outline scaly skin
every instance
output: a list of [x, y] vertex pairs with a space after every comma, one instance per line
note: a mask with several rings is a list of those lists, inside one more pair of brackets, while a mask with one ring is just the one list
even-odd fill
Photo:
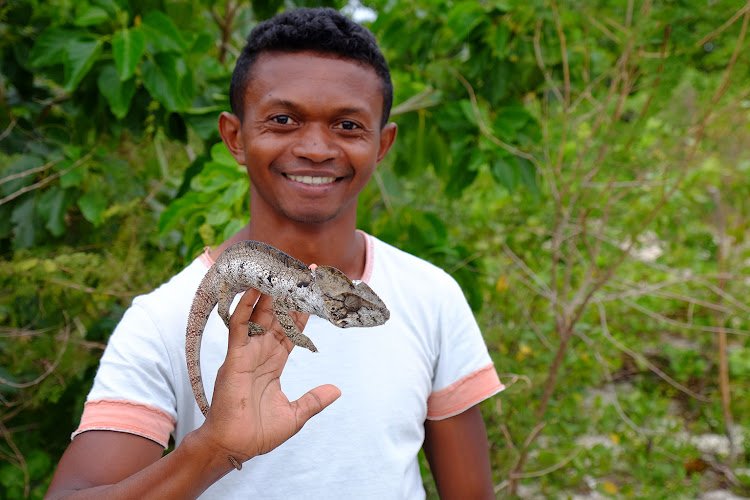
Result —
[[[316, 348], [309, 338], [297, 330], [291, 317], [287, 311], [295, 311], [317, 315], [340, 328], [377, 326], [387, 322], [390, 314], [382, 300], [363, 282], [354, 283], [339, 270], [328, 266], [319, 266], [313, 271], [302, 262], [287, 254], [262, 242], [252, 241], [243, 241], [230, 246], [220, 255], [204, 277], [198, 288], [188, 317], [186, 339], [186, 358], [189, 377], [197, 403], [203, 414], [207, 417], [209, 407], [202, 380], [200, 364], [200, 350], [202, 335], [210, 313], [217, 304], [220, 317], [229, 328], [229, 308], [234, 297], [250, 288], [254, 288], [265, 294], [272, 296], [274, 313], [288, 338], [296, 345], [317, 352]], [[263, 327], [251, 322], [248, 329], [250, 335], [263, 333]], [[228, 457], [239, 471], [242, 467], [234, 458]]]

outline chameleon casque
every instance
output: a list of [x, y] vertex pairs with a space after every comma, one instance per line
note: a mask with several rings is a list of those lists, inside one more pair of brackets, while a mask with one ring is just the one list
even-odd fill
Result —
[[[228, 329], [231, 304], [236, 295], [252, 288], [273, 297], [272, 306], [277, 319], [287, 337], [296, 345], [317, 353], [317, 349], [309, 338], [297, 330], [291, 317], [287, 311], [297, 311], [316, 315], [341, 328], [378, 326], [383, 324], [391, 317], [387, 307], [374, 291], [364, 282], [352, 281], [342, 272], [336, 268], [328, 266], [319, 266], [312, 270], [301, 261], [265, 243], [254, 241], [242, 241], [227, 248], [216, 260], [202, 280], [196, 292], [187, 321], [186, 344], [187, 368], [193, 392], [200, 410], [206, 417], [209, 407], [201, 375], [200, 360], [200, 349], [203, 332], [209, 316], [218, 303], [218, 312]], [[249, 335], [264, 333], [263, 327], [251, 322], [249, 326]], [[241, 470], [241, 465], [230, 455], [230, 460], [237, 469]]]

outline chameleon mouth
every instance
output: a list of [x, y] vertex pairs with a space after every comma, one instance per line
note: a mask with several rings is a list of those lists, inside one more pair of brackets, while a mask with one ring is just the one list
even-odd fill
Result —
[[298, 175], [284, 174], [285, 177], [289, 179], [303, 184], [310, 185], [319, 185], [330, 184], [336, 182], [339, 178], [335, 177], [325, 176], [318, 176]]

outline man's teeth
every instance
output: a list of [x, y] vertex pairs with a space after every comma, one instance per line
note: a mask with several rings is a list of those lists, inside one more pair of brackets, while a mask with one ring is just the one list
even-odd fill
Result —
[[292, 180], [306, 184], [312, 185], [316, 185], [332, 183], [337, 179], [334, 177], [321, 177], [305, 176], [287, 175], [288, 178]]

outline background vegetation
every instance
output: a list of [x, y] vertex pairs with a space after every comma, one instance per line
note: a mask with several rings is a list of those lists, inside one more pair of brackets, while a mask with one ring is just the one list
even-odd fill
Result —
[[[460, 281], [478, 317], [507, 391], [484, 404], [498, 496], [551, 497], [695, 498], [712, 489], [750, 495], [750, 304], [746, 298], [750, 275], [750, 161], [748, 28], [750, 3], [726, 0], [613, 0], [581, 3], [562, 0], [371, 0], [368, 26], [377, 36], [392, 67], [399, 138], [394, 151], [360, 199], [359, 227], [445, 268]], [[215, 245], [247, 222], [247, 179], [218, 141], [216, 115], [228, 107], [228, 84], [234, 60], [251, 26], [287, 6], [328, 5], [356, 12], [342, 1], [68, 0], [0, 0], [0, 498], [41, 498], [78, 419], [106, 339], [133, 296], [149, 291], [187, 263], [205, 245]], [[429, 494], [435, 492], [425, 469]]]

